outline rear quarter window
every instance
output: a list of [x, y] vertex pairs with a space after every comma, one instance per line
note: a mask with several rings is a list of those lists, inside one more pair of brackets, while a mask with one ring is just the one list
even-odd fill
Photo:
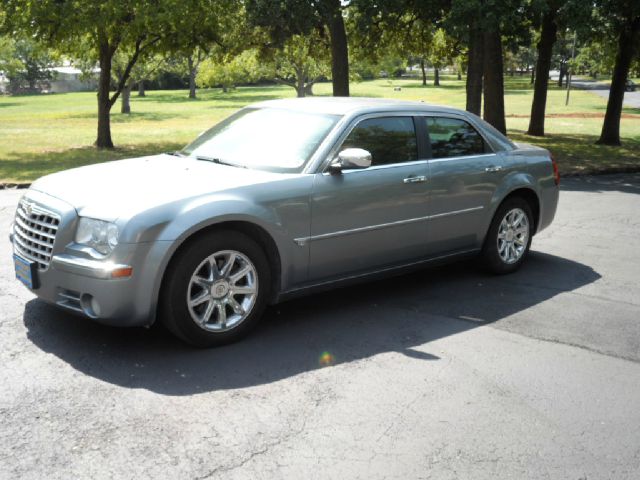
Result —
[[485, 143], [483, 138], [472, 125], [463, 120], [444, 117], [425, 117], [426, 124], [432, 153], [432, 158], [443, 158], [478, 155], [486, 153], [491, 151]]

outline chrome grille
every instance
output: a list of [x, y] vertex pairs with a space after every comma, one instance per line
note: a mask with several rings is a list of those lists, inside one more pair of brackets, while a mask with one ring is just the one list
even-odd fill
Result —
[[16, 253], [26, 259], [37, 263], [39, 270], [46, 270], [49, 265], [56, 236], [60, 221], [60, 219], [57, 215], [29, 202], [23, 200], [19, 204], [16, 213], [14, 225], [14, 246]]

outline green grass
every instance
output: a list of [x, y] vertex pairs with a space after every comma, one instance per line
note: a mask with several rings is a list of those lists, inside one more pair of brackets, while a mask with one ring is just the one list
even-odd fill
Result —
[[[96, 132], [96, 93], [85, 93], [0, 97], [0, 182], [28, 182], [42, 175], [64, 169], [104, 161], [179, 149], [202, 131], [241, 107], [256, 101], [295, 96], [292, 88], [280, 86], [242, 87], [225, 94], [218, 89], [198, 91], [198, 100], [188, 100], [186, 91], [151, 91], [146, 98], [131, 97], [132, 115], [119, 114], [119, 103], [114, 107], [112, 117], [112, 137], [118, 148], [110, 151], [99, 151], [92, 147]], [[570, 106], [564, 106], [565, 91], [551, 87], [548, 100], [547, 138], [526, 137], [532, 93], [527, 77], [507, 77], [505, 100], [509, 135], [516, 141], [538, 144], [551, 150], [556, 157], [564, 174], [640, 167], [640, 109], [625, 109], [621, 127], [623, 148], [595, 146], [602, 124], [606, 103], [602, 98], [585, 91], [572, 91]], [[417, 100], [463, 108], [465, 103], [464, 82], [444, 76], [441, 87], [422, 87], [419, 79], [381, 80], [354, 83], [350, 86], [353, 95]], [[330, 95], [332, 85], [325, 83], [314, 86], [316, 95]]]

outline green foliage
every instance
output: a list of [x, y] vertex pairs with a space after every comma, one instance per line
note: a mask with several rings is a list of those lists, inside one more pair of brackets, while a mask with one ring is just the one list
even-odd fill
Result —
[[427, 55], [427, 60], [434, 68], [441, 69], [451, 64], [452, 63], [455, 50], [455, 43], [453, 39], [447, 35], [443, 29], [439, 28], [434, 33], [431, 42], [428, 46]]
[[274, 51], [270, 64], [265, 67], [271, 70], [275, 79], [296, 89], [298, 96], [305, 96], [306, 90], [321, 77], [330, 77], [331, 73], [330, 58], [330, 52], [328, 46], [315, 31], [308, 35], [294, 35], [289, 38], [280, 49]]
[[53, 79], [55, 74], [51, 70], [57, 56], [50, 50], [31, 39], [22, 37], [15, 38], [3, 35], [0, 39], [0, 69], [9, 80], [9, 91], [12, 93], [37, 92], [42, 83]]
[[609, 75], [613, 69], [616, 49], [615, 43], [609, 40], [594, 40], [589, 43], [581, 47], [577, 55], [573, 66], [575, 71], [579, 72], [583, 72], [595, 77], [599, 74], [605, 74]]
[[251, 83], [267, 75], [267, 71], [258, 60], [257, 50], [246, 50], [240, 54], [232, 57], [226, 56], [222, 56], [221, 60], [211, 57], [203, 61], [196, 78], [197, 84], [202, 87], [214, 87], [221, 86], [225, 92], [234, 87], [240, 83]]

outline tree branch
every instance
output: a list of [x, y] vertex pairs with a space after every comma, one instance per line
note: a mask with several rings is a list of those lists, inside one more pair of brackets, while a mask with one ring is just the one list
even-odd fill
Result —
[[136, 42], [134, 52], [127, 64], [122, 75], [119, 80], [116, 90], [109, 100], [110, 106], [114, 105], [129, 79], [131, 72], [141, 53], [146, 49], [160, 40], [160, 37], [156, 37], [143, 45], [144, 37], [140, 37]]
[[296, 88], [296, 86], [295, 82], [287, 80], [281, 77], [276, 76], [274, 79], [277, 83], [289, 86], [293, 88]]

